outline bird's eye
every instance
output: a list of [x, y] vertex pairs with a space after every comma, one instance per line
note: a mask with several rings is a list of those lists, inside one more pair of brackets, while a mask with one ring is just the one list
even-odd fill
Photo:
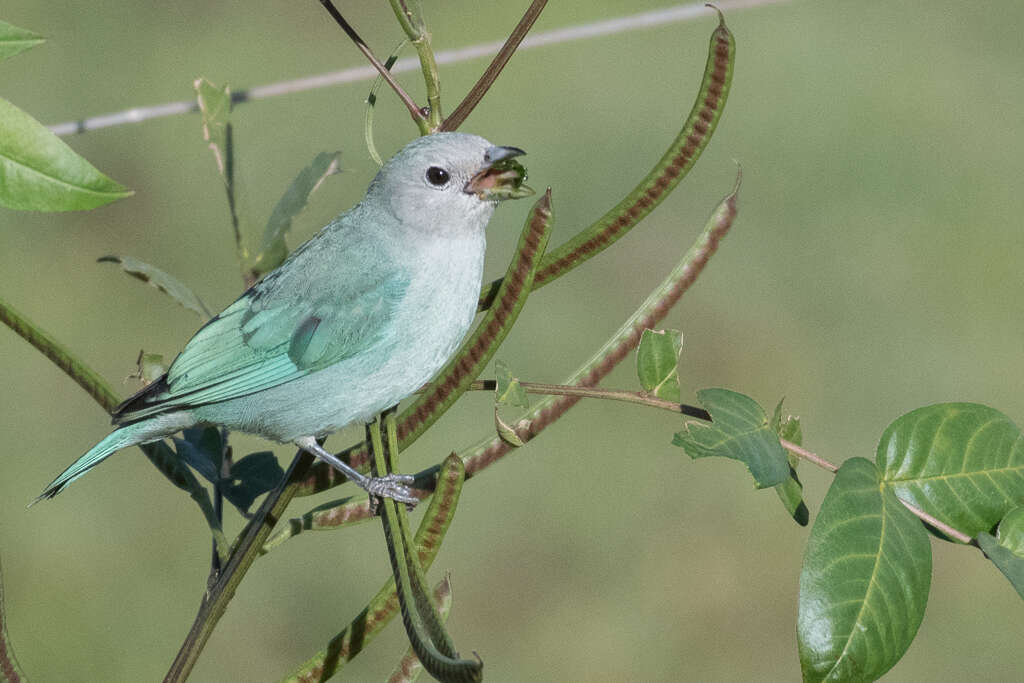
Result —
[[450, 179], [450, 174], [443, 168], [436, 166], [432, 166], [426, 170], [426, 180], [432, 185], [439, 187], [446, 185]]

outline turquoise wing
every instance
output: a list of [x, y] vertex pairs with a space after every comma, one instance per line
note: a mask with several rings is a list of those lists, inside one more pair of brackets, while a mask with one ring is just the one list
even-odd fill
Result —
[[295, 271], [275, 271], [201, 328], [172, 363], [165, 377], [125, 403], [115, 415], [118, 422], [132, 421], [173, 408], [194, 406], [236, 398], [286, 383], [368, 350], [384, 338], [391, 312], [403, 296], [409, 280], [392, 268], [335, 268], [330, 274], [332, 285], [318, 288], [315, 281], [296, 282]]

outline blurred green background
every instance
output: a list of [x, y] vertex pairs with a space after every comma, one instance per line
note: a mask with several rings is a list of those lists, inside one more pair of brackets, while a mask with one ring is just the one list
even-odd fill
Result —
[[[744, 391], [770, 407], [782, 396], [803, 420], [806, 446], [835, 461], [872, 454], [888, 422], [917, 406], [952, 400], [983, 401], [1024, 424], [1022, 161], [1024, 142], [1024, 3], [921, 2], [795, 2], [727, 13], [739, 47], [733, 92], [718, 132], [694, 172], [646, 222], [610, 251], [533, 297], [499, 356], [526, 379], [558, 383], [609, 336], [678, 259], [744, 164], [741, 216], [703, 277], [663, 324], [685, 331], [684, 391], [719, 385]], [[669, 442], [680, 421], [670, 415], [625, 405], [590, 401], [469, 485], [431, 578], [452, 572], [456, 602], [449, 627], [463, 651], [481, 653], [489, 681], [795, 680], [799, 677], [795, 633], [797, 582], [807, 530], [792, 523], [771, 491], [754, 492], [749, 475], [734, 461], [691, 461]], [[106, 417], [90, 398], [13, 333], [0, 329], [0, 444], [0, 541], [11, 635], [22, 667], [36, 681], [154, 680], [167, 671], [204, 591], [210, 552], [205, 523], [195, 506], [135, 451], [117, 456], [54, 501], [25, 510], [42, 486], [109, 430]], [[75, 136], [69, 144], [137, 195], [97, 211], [62, 216], [0, 212], [0, 294], [71, 347], [122, 391], [140, 348], [173, 356], [198, 326], [195, 316], [95, 258], [108, 253], [132, 254], [179, 276], [217, 309], [241, 292], [223, 193], [194, 114]], [[0, 18], [48, 36], [48, 43], [0, 66], [0, 93], [47, 124], [188, 97], [197, 75], [242, 88], [363, 63], [316, 2], [212, 3], [196, 0], [162, 3], [7, 0]], [[696, 21], [521, 52], [463, 129], [526, 149], [532, 185], [553, 187], [558, 243], [601, 214], [643, 174], [675, 134], [696, 93], [714, 21], [710, 13]], [[194, 681], [275, 680], [312, 654], [360, 609], [388, 574], [384, 544], [376, 523], [341, 532], [305, 535], [257, 561], [193, 672]], [[247, 103], [235, 115], [244, 214], [260, 226], [288, 181], [320, 150], [342, 149], [345, 172], [321, 189], [293, 230], [293, 246], [360, 197], [375, 170], [362, 141], [366, 83]], [[889, 680], [1009, 680], [1019, 678], [1024, 612], [1014, 591], [978, 553], [936, 542], [932, 596], [919, 636]], [[452, 1], [427, 5], [437, 50], [504, 38], [526, 4]], [[492, 430], [490, 397], [470, 395], [404, 458], [409, 470], [426, 466]], [[666, 6], [658, 0], [552, 3], [536, 26], [539, 31]], [[386, 2], [353, 4], [348, 16], [377, 51], [385, 54], [401, 37]], [[349, 670], [349, 680], [382, 680], [406, 647], [397, 622]], [[491, 224], [488, 276], [503, 271], [528, 206], [505, 205]], [[383, 95], [376, 122], [379, 148], [388, 155], [416, 132], [394, 97]], [[450, 111], [487, 62], [480, 60], [442, 68], [445, 101]], [[803, 466], [808, 501], [815, 515], [831, 477]], [[626, 362], [604, 385], [635, 388], [633, 370]], [[239, 438], [236, 453], [265, 447], [259, 440]], [[295, 501], [295, 515], [333, 496]], [[401, 79], [420, 94], [415, 73]]]

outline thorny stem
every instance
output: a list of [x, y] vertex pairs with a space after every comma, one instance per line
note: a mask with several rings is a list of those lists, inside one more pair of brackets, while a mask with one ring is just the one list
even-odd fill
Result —
[[368, 46], [349, 23], [343, 17], [330, 0], [319, 0], [325, 9], [371, 63], [404, 103], [414, 121], [423, 133], [427, 132], [426, 128], [427, 121], [417, 104], [405, 90], [400, 86], [391, 73], [379, 60], [373, 53]]

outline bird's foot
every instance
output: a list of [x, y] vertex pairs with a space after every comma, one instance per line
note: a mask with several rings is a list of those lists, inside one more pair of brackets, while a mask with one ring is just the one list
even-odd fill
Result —
[[390, 498], [406, 504], [410, 510], [421, 500], [406, 486], [414, 483], [415, 477], [411, 475], [396, 474], [392, 473], [384, 476], [368, 477], [360, 485], [371, 495], [371, 507], [375, 509], [374, 498]]

